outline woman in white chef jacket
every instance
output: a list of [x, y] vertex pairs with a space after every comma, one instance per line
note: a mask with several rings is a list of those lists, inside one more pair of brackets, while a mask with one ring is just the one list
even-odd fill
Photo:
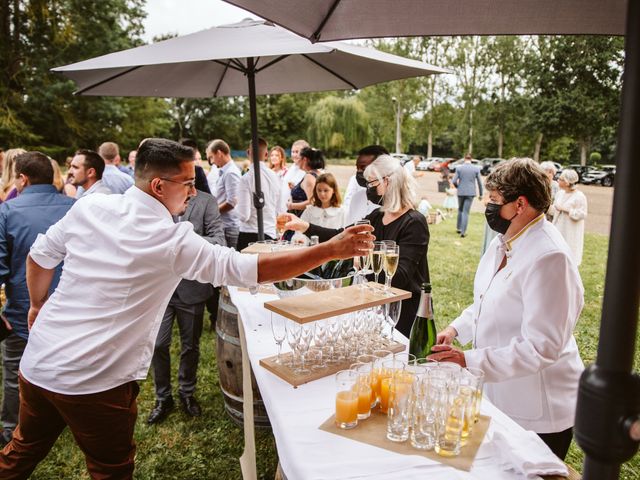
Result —
[[[584, 368], [573, 335], [573, 331], [583, 306], [584, 289], [570, 249], [556, 228], [546, 220], [545, 214], [551, 203], [550, 183], [543, 170], [532, 159], [513, 159], [497, 168], [487, 179], [486, 188], [491, 196], [485, 213], [489, 225], [500, 234], [490, 245], [479, 264], [474, 283], [474, 303], [438, 335], [438, 344], [433, 348], [431, 358], [441, 361], [453, 361], [463, 366], [479, 368], [485, 372], [485, 394], [498, 407], [524, 428], [536, 432], [559, 458], [564, 459], [571, 442], [579, 378]], [[463, 345], [472, 342], [473, 348], [464, 352], [450, 345], [456, 336]]]

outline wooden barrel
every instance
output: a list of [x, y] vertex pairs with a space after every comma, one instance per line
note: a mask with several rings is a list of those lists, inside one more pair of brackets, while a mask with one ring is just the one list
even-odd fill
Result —
[[[239, 334], [237, 308], [232, 304], [227, 288], [221, 288], [216, 324], [217, 342], [217, 359], [220, 387], [224, 397], [225, 407], [226, 412], [235, 423], [242, 425], [244, 420], [243, 409], [242, 355]], [[252, 371], [251, 376], [253, 394], [254, 422], [256, 427], [270, 427], [269, 419]]]

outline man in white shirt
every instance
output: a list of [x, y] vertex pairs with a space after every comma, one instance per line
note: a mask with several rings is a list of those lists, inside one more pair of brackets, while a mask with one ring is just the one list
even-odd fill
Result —
[[412, 159], [405, 163], [404, 166], [405, 169], [411, 176], [416, 177], [420, 177], [424, 175], [424, 173], [422, 172], [417, 171], [417, 167], [421, 160], [421, 156], [413, 156]]
[[218, 169], [219, 175], [216, 187], [216, 198], [221, 216], [224, 225], [225, 239], [228, 247], [236, 248], [238, 239], [239, 223], [237, 212], [235, 209], [237, 202], [237, 191], [241, 176], [240, 171], [231, 157], [229, 145], [224, 141], [219, 138], [210, 142], [206, 149], [206, 154], [209, 164], [215, 165]]
[[356, 221], [360, 220], [377, 208], [380, 206], [369, 202], [366, 195], [366, 180], [364, 177], [364, 171], [368, 165], [374, 161], [379, 156], [383, 154], [388, 155], [388, 151], [383, 147], [378, 145], [371, 145], [361, 149], [358, 153], [356, 164], [356, 174], [350, 178], [346, 189], [343, 203], [344, 215], [344, 226], [353, 225]]
[[300, 159], [301, 161], [300, 153], [302, 149], [310, 146], [306, 140], [299, 139], [293, 143], [291, 149], [291, 158], [293, 163], [283, 178], [289, 189], [300, 183], [306, 174], [306, 172], [300, 168]]
[[122, 194], [134, 184], [132, 177], [121, 171], [116, 166], [120, 161], [119, 148], [117, 144], [113, 142], [105, 142], [99, 146], [98, 154], [104, 159], [105, 165], [105, 169], [102, 178], [104, 184], [110, 189], [112, 193], [118, 194]]
[[71, 162], [69, 169], [69, 178], [74, 186], [83, 188], [77, 193], [76, 198], [81, 198], [87, 195], [95, 193], [112, 194], [111, 190], [103, 183], [102, 178], [105, 166], [105, 163], [102, 157], [94, 151], [81, 149], [76, 152]]
[[[286, 212], [289, 195], [286, 183], [279, 177], [265, 164], [268, 153], [268, 143], [261, 137], [258, 142], [260, 163], [261, 187], [264, 199], [263, 214], [263, 222], [265, 239], [276, 239], [276, 218], [278, 214]], [[237, 210], [239, 221], [239, 232], [237, 248], [240, 252], [251, 243], [258, 240], [257, 212], [254, 204], [255, 182], [255, 173], [252, 161], [249, 171], [241, 177], [238, 189], [238, 201]], [[251, 144], [247, 151], [248, 157], [251, 161]]]
[[[136, 380], [146, 379], [161, 319], [173, 292], [183, 278], [218, 285], [250, 285], [294, 277], [331, 259], [353, 257], [372, 247], [371, 226], [356, 226], [327, 242], [303, 250], [255, 255], [242, 254], [228, 248], [211, 244], [195, 233], [190, 222], [174, 223], [172, 216], [185, 214], [190, 197], [196, 196], [193, 151], [170, 140], [148, 138], [139, 146], [136, 168], [136, 185], [123, 195], [93, 195], [75, 204], [68, 214], [35, 241], [27, 258], [27, 283], [30, 299], [28, 323], [31, 328], [28, 343], [20, 365], [20, 417], [12, 440], [0, 454], [0, 479], [27, 479], [67, 425], [85, 456], [91, 478], [132, 478], [135, 450], [133, 434], [137, 412], [136, 398], [139, 388]], [[47, 298], [55, 267], [64, 260], [64, 268], [58, 288]]]
[[219, 176], [219, 171], [218, 167], [214, 164], [210, 164], [210, 169], [207, 175], [207, 182], [209, 186], [210, 191], [213, 196], [217, 198], [217, 183]]

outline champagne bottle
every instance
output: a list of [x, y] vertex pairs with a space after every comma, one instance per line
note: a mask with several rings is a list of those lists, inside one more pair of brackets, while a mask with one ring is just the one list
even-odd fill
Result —
[[431, 353], [431, 349], [436, 343], [436, 335], [437, 335], [434, 318], [430, 283], [423, 283], [421, 287], [422, 290], [417, 314], [411, 329], [410, 336], [409, 352], [417, 358], [424, 358]]

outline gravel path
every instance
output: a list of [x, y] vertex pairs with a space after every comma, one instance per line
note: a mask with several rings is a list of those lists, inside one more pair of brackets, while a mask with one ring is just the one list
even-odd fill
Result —
[[[609, 235], [614, 188], [588, 185], [580, 185], [579, 189], [584, 192], [588, 200], [589, 212], [586, 222], [586, 232]], [[425, 172], [425, 174], [417, 179], [420, 191], [420, 195], [428, 199], [432, 206], [436, 207], [441, 205], [446, 195], [437, 191], [437, 182], [440, 177], [438, 173], [430, 172]], [[355, 173], [355, 166], [329, 165], [330, 166], [326, 169], [335, 175], [341, 189], [345, 189], [348, 183], [349, 178]], [[485, 210], [480, 201], [475, 200], [473, 204], [472, 211], [481, 212]]]

